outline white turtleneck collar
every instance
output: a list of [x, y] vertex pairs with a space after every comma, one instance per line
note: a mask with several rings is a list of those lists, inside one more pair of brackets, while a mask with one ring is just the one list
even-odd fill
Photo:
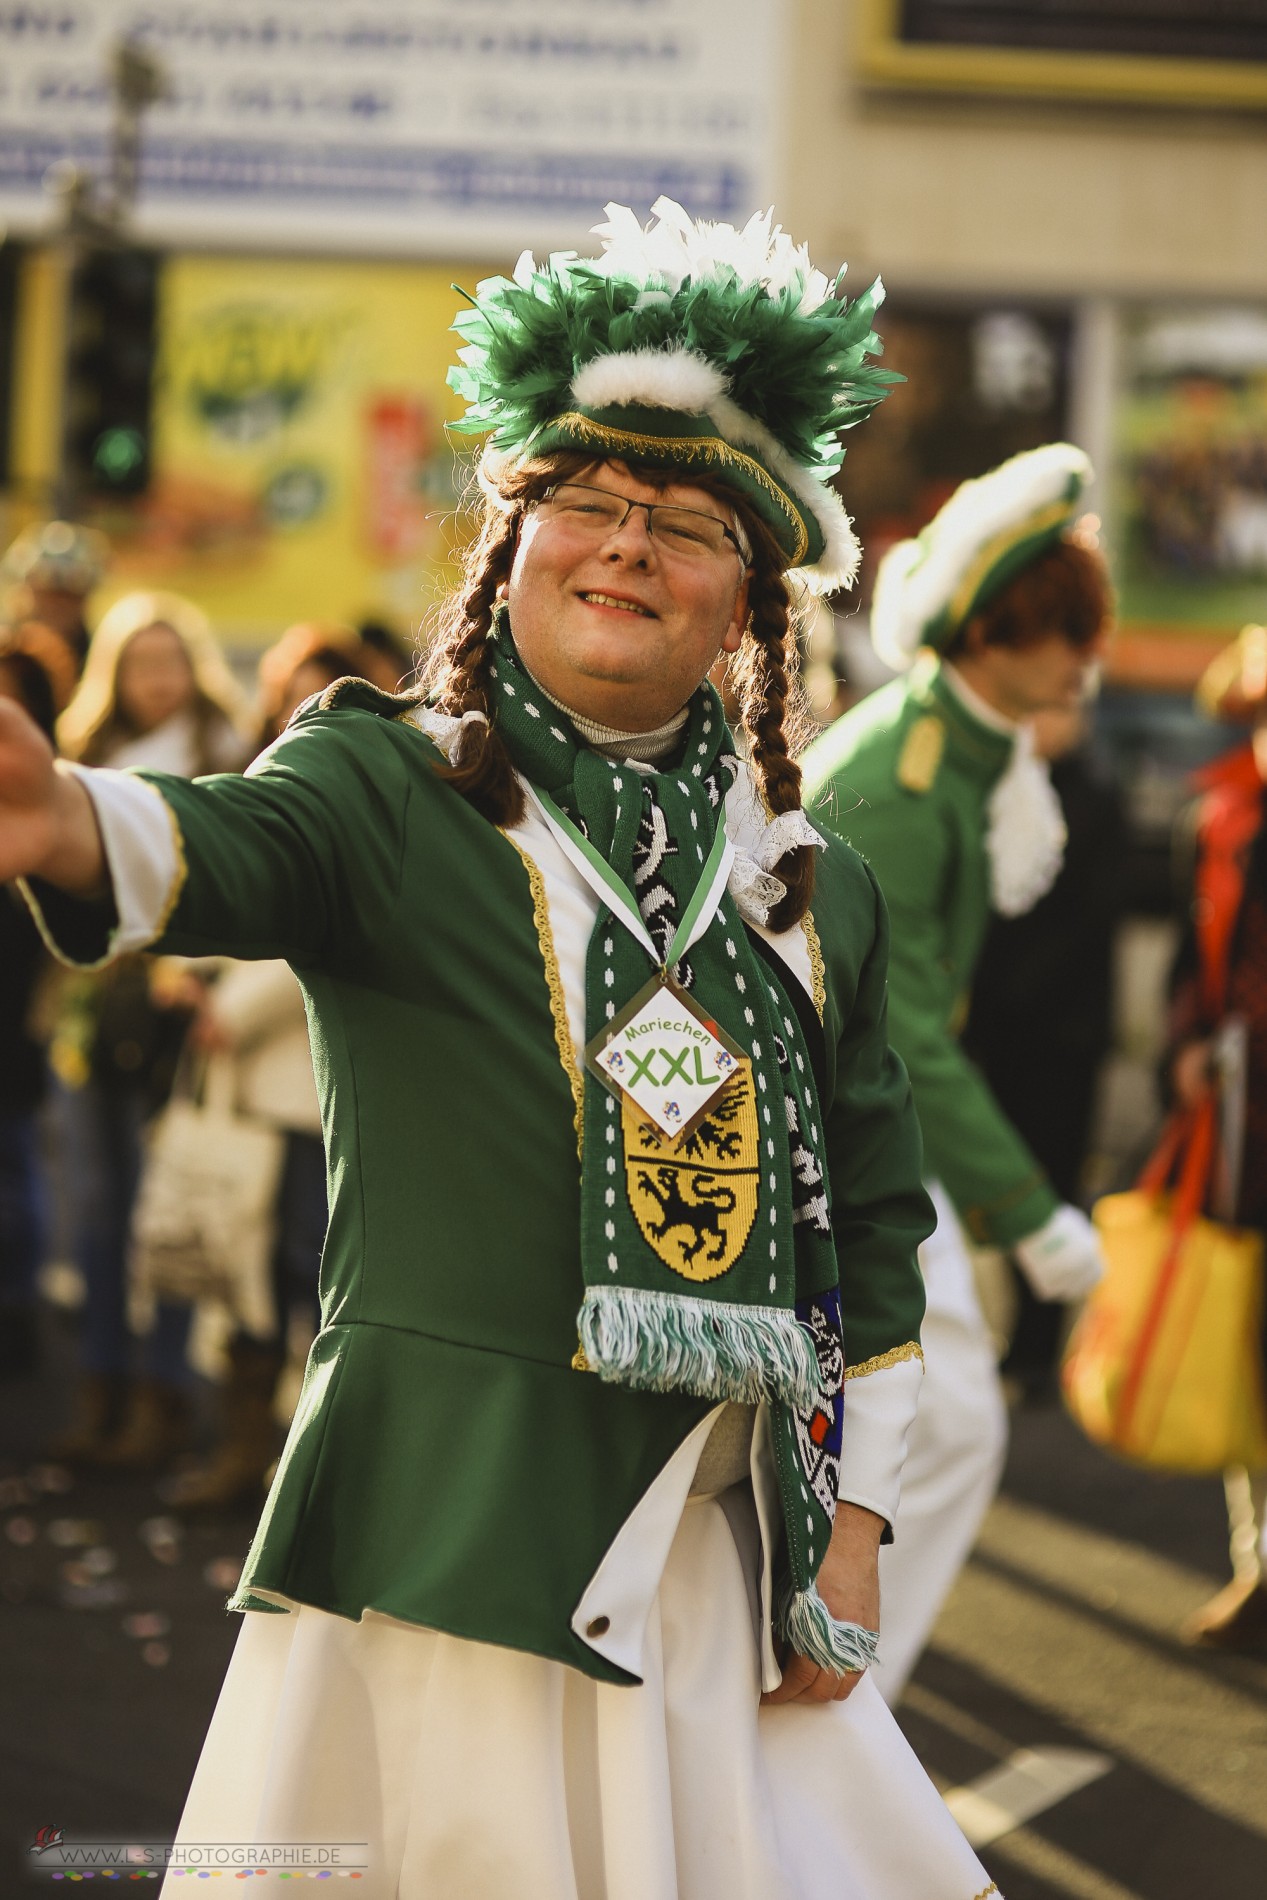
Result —
[[596, 722], [572, 709], [548, 691], [536, 676], [529, 673], [539, 690], [568, 720], [591, 748], [613, 761], [650, 765], [658, 762], [677, 750], [689, 716], [689, 706], [684, 706], [666, 723], [647, 732], [631, 733]]

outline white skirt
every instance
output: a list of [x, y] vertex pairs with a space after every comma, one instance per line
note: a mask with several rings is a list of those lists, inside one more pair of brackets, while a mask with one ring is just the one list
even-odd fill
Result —
[[[642, 1687], [614, 1687], [532, 1654], [457, 1639], [369, 1612], [359, 1623], [304, 1606], [287, 1615], [247, 1613], [180, 1824], [179, 1843], [363, 1843], [363, 1877], [325, 1889], [375, 1900], [941, 1900], [982, 1900], [997, 1893], [867, 1677], [844, 1703], [760, 1707], [754, 1588], [758, 1551], [754, 1510], [751, 1547], [741, 1554], [729, 1513], [708, 1497], [686, 1506], [651, 1615]], [[245, 1892], [296, 1895], [276, 1874], [254, 1875]], [[167, 1875], [164, 1900], [190, 1893], [189, 1875]]]

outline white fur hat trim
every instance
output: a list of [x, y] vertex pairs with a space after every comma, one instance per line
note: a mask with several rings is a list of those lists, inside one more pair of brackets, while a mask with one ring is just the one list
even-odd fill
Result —
[[721, 372], [704, 357], [692, 351], [644, 349], [596, 356], [578, 370], [572, 385], [572, 396], [579, 405], [590, 408], [635, 404], [701, 414], [726, 393], [727, 381]]
[[641, 404], [708, 416], [724, 440], [737, 449], [752, 451], [814, 517], [824, 537], [824, 551], [815, 565], [794, 570], [788, 578], [821, 595], [853, 584], [862, 551], [837, 493], [798, 464], [766, 426], [729, 399], [725, 377], [709, 361], [693, 352], [646, 350], [604, 354], [584, 365], [575, 376], [571, 392], [575, 402], [586, 408]]

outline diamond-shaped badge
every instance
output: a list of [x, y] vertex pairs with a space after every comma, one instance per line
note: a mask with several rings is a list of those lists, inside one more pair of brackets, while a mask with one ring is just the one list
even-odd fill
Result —
[[614, 1093], [626, 1096], [671, 1142], [688, 1133], [748, 1059], [717, 1024], [703, 1016], [680, 988], [662, 979], [655, 979], [589, 1046], [586, 1053], [591, 1067]]

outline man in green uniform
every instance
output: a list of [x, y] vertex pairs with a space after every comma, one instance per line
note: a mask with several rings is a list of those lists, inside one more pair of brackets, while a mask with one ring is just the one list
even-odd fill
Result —
[[[40, 739], [0, 706], [0, 878], [24, 872], [51, 941], [83, 962], [135, 945], [288, 960], [306, 993], [328, 1156], [330, 1215], [319, 1330], [293, 1428], [233, 1605], [247, 1614], [181, 1827], [185, 1842], [369, 1842], [373, 1899], [556, 1900], [797, 1900], [848, 1884], [881, 1900], [972, 1900], [994, 1889], [926, 1782], [866, 1674], [878, 1636], [877, 1550], [896, 1513], [901, 1456], [921, 1373], [917, 1247], [931, 1225], [908, 1082], [886, 1039], [884, 906], [863, 863], [808, 822], [784, 736], [791, 569], [822, 589], [848, 581], [858, 550], [833, 488], [838, 430], [880, 399], [870, 292], [848, 305], [777, 229], [699, 226], [662, 200], [647, 230], [613, 206], [600, 259], [562, 255], [485, 284], [460, 323], [468, 425], [489, 433], [481, 526], [422, 693], [396, 698], [350, 680], [327, 690], [242, 779], [58, 772]], [[737, 656], [748, 759], [740, 758], [706, 674], [721, 652]]]
[[1011, 1249], [1042, 1299], [1073, 1299], [1086, 1292], [1101, 1270], [1095, 1234], [1082, 1213], [1060, 1199], [957, 1041], [989, 909], [1017, 915], [1035, 903], [1058, 875], [1065, 836], [1060, 808], [1025, 722], [1043, 708], [1076, 704], [1101, 652], [1109, 614], [1102, 558], [1071, 531], [1090, 465], [1072, 445], [1051, 443], [962, 486], [920, 537], [893, 547], [877, 572], [871, 634], [879, 655], [903, 675], [854, 708], [813, 744], [805, 759], [807, 804], [864, 855], [880, 882], [892, 920], [890, 1034], [909, 1071], [924, 1137], [926, 1174], [938, 1213], [937, 1232], [921, 1251], [928, 1305], [924, 1331], [926, 1376], [908, 1458], [898, 1541], [881, 1559], [886, 1648], [877, 1679], [890, 1701], [898, 1697], [997, 1486], [1006, 1440], [1006, 1419], [991, 1340], [979, 1306], [964, 1238]]

